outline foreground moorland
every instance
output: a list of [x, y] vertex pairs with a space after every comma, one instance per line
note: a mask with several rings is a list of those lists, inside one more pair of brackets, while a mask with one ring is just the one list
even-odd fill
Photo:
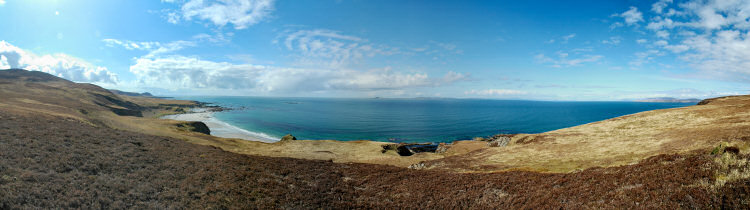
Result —
[[[697, 106], [640, 113], [575, 127], [539, 134], [521, 134], [513, 136], [506, 147], [491, 147], [481, 141], [458, 141], [443, 153], [424, 153], [403, 157], [392, 151], [382, 152], [382, 142], [290, 141], [271, 144], [213, 137], [178, 126], [181, 122], [155, 119], [160, 115], [184, 112], [185, 108], [200, 106], [194, 102], [117, 95], [94, 85], [72, 83], [44, 73], [12, 70], [0, 72], [0, 209], [27, 208], [355, 208], [448, 208], [453, 207], [504, 208], [632, 208], [743, 208], [749, 205], [750, 179], [748, 117], [750, 110], [750, 97], [742, 96], [707, 100]], [[416, 170], [405, 167], [419, 162], [426, 169]]]

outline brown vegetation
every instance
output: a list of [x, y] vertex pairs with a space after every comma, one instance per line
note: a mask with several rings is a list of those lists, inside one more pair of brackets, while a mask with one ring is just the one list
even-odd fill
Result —
[[[723, 166], [725, 171], [746, 170], [747, 165], [739, 164], [738, 160], [748, 161], [749, 156], [726, 153], [719, 155], [710, 155], [710, 151], [697, 151], [681, 154], [654, 156], [634, 165], [606, 168], [594, 168], [572, 173], [545, 173], [518, 171], [494, 173], [456, 173], [439, 170], [413, 170], [391, 166], [241, 155], [223, 151], [215, 147], [196, 145], [179, 140], [93, 126], [66, 118], [35, 114], [19, 115], [1, 111], [0, 120], [0, 209], [17, 208], [455, 208], [698, 208], [741, 208], [747, 206], [750, 183], [745, 179], [728, 179], [718, 186], [715, 171]], [[721, 157], [732, 158], [731, 162], [722, 165]]]

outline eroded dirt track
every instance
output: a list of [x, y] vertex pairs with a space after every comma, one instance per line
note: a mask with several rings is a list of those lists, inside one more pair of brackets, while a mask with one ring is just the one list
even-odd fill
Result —
[[574, 173], [561, 174], [528, 172], [523, 171], [481, 174], [464, 174], [433, 170], [416, 170], [380, 165], [335, 163], [323, 161], [241, 155], [223, 151], [214, 147], [195, 145], [179, 140], [93, 126], [75, 120], [34, 113], [12, 113], [0, 108], [0, 209], [31, 208], [193, 208], [327, 208], [534, 208], [547, 207], [582, 208], [630, 207], [663, 208], [715, 208], [720, 207], [747, 208], [749, 183], [744, 180], [735, 180], [715, 189], [710, 187], [714, 181], [715, 157], [702, 150], [683, 155], [661, 155], [647, 159], [636, 165], [607, 168], [594, 168]]

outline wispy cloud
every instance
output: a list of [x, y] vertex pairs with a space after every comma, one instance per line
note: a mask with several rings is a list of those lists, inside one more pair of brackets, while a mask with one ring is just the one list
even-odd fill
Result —
[[620, 44], [623, 38], [619, 36], [613, 36], [606, 40], [604, 40], [600, 41], [604, 44], [617, 45], [619, 45]]
[[[393, 48], [388, 46], [371, 43], [367, 40], [359, 37], [349, 35], [345, 35], [337, 31], [322, 29], [309, 30], [287, 31], [281, 35], [285, 49], [291, 52], [296, 56], [297, 64], [301, 65], [310, 66], [344, 67], [350, 64], [360, 63], [364, 58], [369, 58], [381, 55], [393, 55], [401, 52], [398, 48]], [[278, 39], [274, 42], [279, 43]]]
[[150, 52], [144, 57], [153, 57], [159, 55], [170, 53], [183, 49], [187, 47], [191, 47], [196, 45], [196, 43], [192, 41], [182, 41], [182, 40], [165, 43], [155, 42], [139, 42], [127, 40], [123, 40], [113, 39], [108, 38], [102, 40], [106, 46], [111, 47], [119, 46], [124, 48], [128, 50], [140, 50]]
[[569, 42], [568, 41], [576, 37], [577, 35], [575, 33], [571, 33], [573, 34], [570, 34], [563, 36], [558, 39], [551, 39], [546, 42], [547, 43], [549, 44], [557, 42], [559, 40], [561, 41], [559, 42], [564, 44]]
[[575, 58], [571, 58], [569, 53], [558, 51], [556, 57], [551, 57], [544, 54], [537, 54], [535, 57], [536, 61], [542, 63], [549, 64], [553, 67], [557, 68], [575, 66], [580, 65], [585, 63], [589, 63], [598, 61], [605, 56], [600, 55], [582, 54], [584, 55], [574, 54]]
[[662, 52], [658, 50], [653, 49], [644, 51], [640, 52], [636, 52], [634, 55], [635, 57], [636, 58], [629, 62], [629, 65], [633, 68], [638, 68], [645, 64], [649, 63], [657, 56], [663, 55], [663, 52]]
[[528, 92], [519, 90], [507, 89], [484, 89], [480, 90], [472, 89], [473, 90], [463, 92], [465, 95], [469, 95], [488, 96], [515, 96], [528, 94]]

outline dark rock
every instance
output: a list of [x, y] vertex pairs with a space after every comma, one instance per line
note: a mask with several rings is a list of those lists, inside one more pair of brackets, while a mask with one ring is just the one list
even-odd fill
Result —
[[284, 136], [283, 136], [280, 141], [286, 141], [297, 140], [296, 137], [292, 136], [294, 135], [288, 134]]
[[406, 146], [408, 148], [413, 152], [415, 153], [430, 152], [435, 152], [438, 146], [439, 145], [431, 144], [414, 144]]
[[189, 131], [202, 133], [208, 135], [210, 135], [210, 130], [206, 124], [202, 122], [198, 121], [192, 121], [194, 122], [189, 122], [181, 123], [177, 124], [177, 126], [183, 128], [187, 128]]
[[399, 145], [396, 149], [397, 153], [401, 156], [410, 156], [414, 154], [406, 145]]
[[740, 150], [739, 148], [733, 146], [729, 146], [725, 148], [724, 147], [724, 151], [727, 153], [731, 153], [736, 155], [739, 154]]
[[397, 144], [385, 144], [380, 146], [383, 148], [380, 152], [385, 153], [389, 150], [395, 150], [398, 155], [402, 156], [409, 156], [413, 155], [417, 153], [428, 152], [434, 152], [438, 149], [438, 145], [430, 143], [401, 143]]

